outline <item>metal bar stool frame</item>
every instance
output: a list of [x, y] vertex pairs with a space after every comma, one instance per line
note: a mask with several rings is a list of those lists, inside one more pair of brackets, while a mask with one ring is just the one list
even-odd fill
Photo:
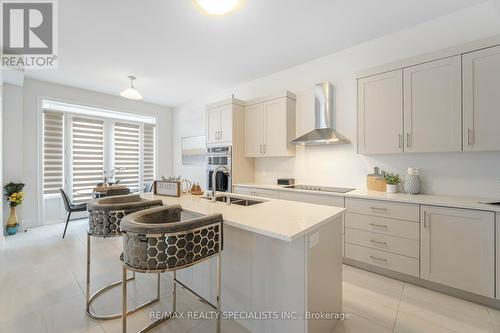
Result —
[[[120, 229], [120, 223], [123, 217], [131, 213], [146, 209], [150, 207], [161, 206], [163, 202], [160, 200], [151, 201], [145, 206], [134, 208], [111, 210], [91, 210], [92, 204], [88, 204], [89, 220], [89, 229], [87, 233], [86, 266], [86, 313], [90, 318], [100, 320], [110, 320], [122, 317], [122, 312], [110, 315], [100, 315], [91, 309], [92, 303], [98, 296], [115, 287], [123, 283], [121, 279], [99, 289], [91, 295], [91, 279], [90, 275], [91, 271], [91, 237], [107, 238], [122, 237], [122, 233]], [[98, 231], [92, 226], [93, 220], [98, 215], [106, 215], [114, 214], [114, 219], [112, 222], [113, 228], [107, 231], [102, 230]], [[159, 301], [160, 295], [160, 274], [158, 274], [158, 284], [157, 297], [142, 304], [128, 311], [127, 315], [134, 313], [144, 308], [149, 305]], [[140, 200], [132, 203], [144, 203], [147, 201], [142, 201], [138, 195], [131, 195]], [[135, 271], [132, 276], [126, 279], [125, 284], [130, 281], [135, 279]], [[96, 202], [104, 199], [108, 200], [114, 197], [105, 197], [91, 201]]]
[[[221, 255], [223, 248], [223, 220], [220, 214], [207, 216], [206, 218], [218, 219], [218, 222], [209, 223], [203, 226], [177, 232], [163, 233], [139, 233], [123, 230], [124, 252], [121, 256], [122, 266], [122, 333], [127, 333], [127, 284], [125, 283], [128, 271], [144, 273], [156, 273], [173, 272], [172, 307], [172, 313], [176, 313], [176, 299], [177, 283], [205, 303], [217, 311], [217, 319], [216, 332], [220, 333], [221, 329]], [[126, 258], [126, 244], [130, 237], [145, 240], [148, 244], [150, 239], [163, 240], [165, 244], [169, 244], [169, 239], [199, 232], [203, 234], [205, 230], [207, 235], [211, 232], [215, 232], [214, 236], [217, 240], [212, 248], [216, 250], [208, 251], [206, 255], [199, 258], [181, 265], [165, 268], [142, 268], [134, 267], [128, 264], [127, 260], [134, 260], [134, 258]], [[193, 266], [212, 258], [216, 258], [216, 306], [192, 290], [181, 282], [176, 279], [176, 271]], [[139, 331], [138, 333], [144, 333], [172, 318], [172, 314], [163, 316]], [[148, 211], [159, 210], [154, 208], [139, 213], [144, 214]], [[175, 206], [169, 207], [163, 207], [159, 209], [177, 208]], [[168, 249], [168, 245], [163, 251], [167, 253]], [[132, 215], [127, 217], [132, 219]], [[168, 258], [163, 262], [168, 262]]]

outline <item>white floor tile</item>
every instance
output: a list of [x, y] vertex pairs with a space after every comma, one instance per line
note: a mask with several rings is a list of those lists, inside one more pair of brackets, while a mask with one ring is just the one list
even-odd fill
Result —
[[412, 315], [399, 311], [395, 325], [394, 332], [401, 333], [423, 333], [421, 332], [430, 333], [454, 333], [456, 332], [444, 327], [422, 319]]
[[83, 296], [79, 296], [68, 300], [57, 303], [47, 307], [43, 312], [46, 323], [47, 324], [48, 332], [53, 333], [78, 333], [82, 331], [87, 330], [96, 326], [100, 323], [91, 319], [86, 315], [85, 308], [85, 304]]
[[356, 314], [351, 314], [350, 318], [339, 322], [336, 326], [334, 333], [391, 333], [393, 328], [384, 327], [373, 321], [371, 321], [363, 317]]

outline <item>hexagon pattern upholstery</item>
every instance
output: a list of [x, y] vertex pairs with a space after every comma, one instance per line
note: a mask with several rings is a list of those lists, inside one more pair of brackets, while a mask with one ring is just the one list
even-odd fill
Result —
[[189, 265], [220, 252], [220, 225], [216, 224], [195, 231], [173, 235], [152, 236], [127, 233], [124, 234], [124, 244], [123, 261], [130, 267], [146, 271], [169, 270]]
[[129, 268], [145, 272], [173, 270], [190, 265], [219, 253], [223, 247], [222, 215], [218, 214], [207, 215], [207, 216], [183, 210], [179, 205], [157, 207], [130, 214], [124, 218], [121, 227], [123, 231], [123, 251], [122, 260]]

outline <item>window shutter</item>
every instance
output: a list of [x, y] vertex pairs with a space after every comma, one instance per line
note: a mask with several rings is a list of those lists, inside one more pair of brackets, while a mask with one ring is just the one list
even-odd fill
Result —
[[64, 116], [62, 112], [44, 110], [43, 115], [43, 195], [54, 194], [59, 194], [59, 189], [64, 187], [64, 125]]
[[154, 181], [155, 177], [155, 126], [148, 124], [144, 124], [143, 137], [143, 182], [146, 183]]
[[125, 185], [130, 188], [131, 192], [137, 192], [139, 189], [140, 161], [140, 125], [120, 122], [115, 122], [114, 129], [114, 168], [124, 168], [124, 170], [118, 172], [116, 178], [120, 180], [120, 183]]
[[103, 120], [74, 117], [72, 121], [72, 153], [73, 157], [72, 166], [72, 188], [73, 200], [77, 202], [89, 201], [92, 197], [91, 193], [96, 184], [103, 181], [104, 163], [104, 124]]

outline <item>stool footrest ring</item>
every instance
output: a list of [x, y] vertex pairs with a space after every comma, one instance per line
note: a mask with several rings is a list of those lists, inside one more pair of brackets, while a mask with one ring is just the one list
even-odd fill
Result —
[[[108, 320], [117, 319], [122, 317], [122, 313], [113, 314], [109, 315], [100, 315], [92, 311], [91, 308], [92, 303], [98, 296], [111, 289], [122, 284], [122, 280], [120, 280], [113, 283], [98, 290], [89, 297], [86, 309], [86, 313], [90, 318], [100, 320]], [[127, 314], [128, 315], [132, 314], [150, 305], [159, 301], [158, 297], [155, 298], [144, 303], [128, 311]], [[135, 273], [134, 276], [128, 278], [127, 282], [135, 279]]]

